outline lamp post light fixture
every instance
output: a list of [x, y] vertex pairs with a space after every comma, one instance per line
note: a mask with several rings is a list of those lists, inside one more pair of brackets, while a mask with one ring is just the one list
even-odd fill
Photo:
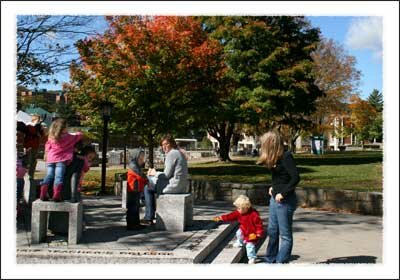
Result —
[[112, 103], [107, 101], [105, 101], [100, 104], [101, 114], [101, 115], [103, 119], [103, 133], [102, 138], [103, 136], [102, 155], [102, 162], [101, 183], [101, 189], [100, 193], [105, 195], [106, 171], [106, 164], [107, 158], [106, 153], [107, 153], [108, 131], [108, 123], [111, 117]]

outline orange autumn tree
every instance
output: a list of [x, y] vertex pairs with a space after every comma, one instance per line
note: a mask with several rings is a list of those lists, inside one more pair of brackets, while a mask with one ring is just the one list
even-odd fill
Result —
[[362, 147], [365, 140], [369, 139], [369, 133], [371, 126], [378, 115], [376, 110], [368, 101], [362, 100], [359, 96], [355, 95], [350, 98], [350, 102], [351, 102], [348, 106], [351, 112], [351, 124], [353, 132], [356, 136], [358, 140], [360, 140]]
[[209, 39], [203, 29], [201, 23], [192, 17], [158, 16], [106, 16], [109, 27], [102, 35], [78, 41], [76, 45], [79, 51], [81, 62], [71, 65], [71, 83], [65, 86], [79, 112], [88, 116], [88, 125], [98, 127], [101, 121], [98, 112], [99, 102], [107, 99], [114, 104], [111, 127], [116, 132], [134, 132], [141, 136], [150, 150], [150, 164], [153, 164], [152, 152], [159, 135], [166, 133], [184, 133], [191, 129], [203, 126], [207, 120], [207, 114], [218, 102], [223, 84], [220, 80], [224, 73], [225, 67], [221, 59], [222, 48], [217, 40]]
[[311, 119], [313, 123], [313, 133], [317, 135], [323, 134], [327, 130], [331, 129], [331, 124], [336, 117], [347, 115], [347, 106], [350, 97], [358, 87], [361, 73], [356, 68], [356, 61], [355, 57], [348, 55], [342, 46], [338, 43], [332, 40], [323, 39], [320, 43], [317, 49], [312, 55], [314, 63], [314, 71], [316, 78], [316, 85], [326, 94], [316, 99], [316, 111], [312, 114]]

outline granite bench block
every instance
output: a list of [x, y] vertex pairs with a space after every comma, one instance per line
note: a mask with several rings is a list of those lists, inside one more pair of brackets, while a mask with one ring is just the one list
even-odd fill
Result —
[[161, 195], [157, 198], [156, 223], [156, 228], [162, 230], [182, 232], [184, 231], [186, 227], [191, 225], [193, 220], [193, 198], [192, 194], [165, 194]]
[[123, 209], [127, 209], [127, 182], [125, 179], [124, 181], [122, 181], [121, 193], [122, 203], [121, 201], [121, 206]]
[[38, 199], [32, 203], [32, 209], [31, 232], [32, 244], [37, 244], [44, 241], [46, 238], [48, 215], [49, 212], [67, 212], [69, 217], [68, 222], [68, 244], [77, 244], [81, 237], [82, 233], [83, 211], [83, 207], [82, 202], [70, 203], [72, 202], [64, 202], [42, 201]]

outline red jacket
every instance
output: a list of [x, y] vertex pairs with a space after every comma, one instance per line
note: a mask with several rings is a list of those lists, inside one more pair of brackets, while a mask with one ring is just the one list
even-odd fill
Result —
[[[260, 237], [264, 235], [263, 223], [257, 210], [250, 208], [247, 213], [241, 214], [236, 210], [228, 214], [222, 215], [221, 218], [224, 221], [238, 221], [243, 235], [243, 239], [247, 242], [256, 242]], [[252, 233], [257, 235], [256, 239], [250, 241], [248, 236]]]
[[130, 169], [128, 169], [127, 176], [127, 191], [130, 192], [142, 192], [144, 191], [144, 187], [147, 183], [148, 182], [147, 178], [144, 178], [140, 176], [136, 173]]
[[33, 126], [34, 125], [27, 125], [26, 128], [26, 133], [24, 139], [24, 148], [27, 148], [38, 149], [40, 145], [40, 143], [43, 139], [43, 132], [41, 127], [37, 125]]

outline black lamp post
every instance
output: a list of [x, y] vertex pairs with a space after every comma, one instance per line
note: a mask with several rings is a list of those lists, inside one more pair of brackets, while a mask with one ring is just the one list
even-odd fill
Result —
[[110, 119], [112, 107], [112, 103], [106, 101], [101, 103], [100, 107], [101, 111], [101, 115], [103, 119], [103, 135], [102, 156], [102, 163], [101, 184], [101, 194], [105, 194], [106, 171], [106, 159], [107, 161], [106, 155], [107, 151], [108, 133], [108, 122]]

